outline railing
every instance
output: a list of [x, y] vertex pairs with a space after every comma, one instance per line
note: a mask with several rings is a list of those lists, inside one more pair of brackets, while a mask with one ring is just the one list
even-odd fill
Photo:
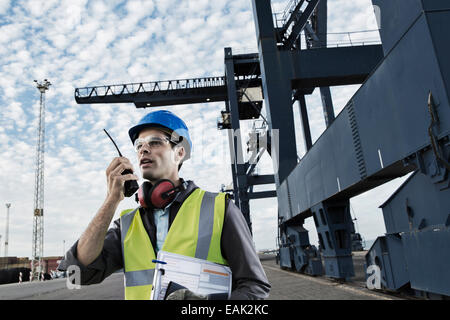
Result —
[[313, 13], [313, 6], [315, 7], [319, 0], [290, 0], [282, 14], [274, 14], [273, 18], [275, 21], [275, 25], [279, 33], [279, 40], [283, 42], [284, 46], [291, 48], [300, 31], [296, 25], [300, 20], [302, 24], [307, 22], [306, 20], [302, 21], [302, 16], [305, 14], [309, 16]]
[[[314, 48], [346, 47], [351, 46], [361, 46], [368, 45], [381, 44], [381, 41], [378, 28], [375, 30], [368, 30], [349, 32], [334, 32], [327, 33], [327, 39], [326, 43], [318, 41], [314, 41]], [[306, 36], [304, 32], [301, 35], [301, 39], [302, 47], [306, 47]], [[320, 34], [316, 34], [319, 38], [320, 38]]]
[[240, 46], [238, 47], [233, 47], [232, 50], [233, 55], [245, 54], [258, 53], [258, 47], [256, 46], [251, 46], [253, 47], [247, 46]]
[[219, 77], [195, 78], [189, 79], [173, 80], [150, 82], [134, 83], [115, 85], [111, 85], [91, 87], [77, 88], [75, 90], [75, 98], [83, 98], [109, 96], [117, 96], [125, 94], [150, 93], [163, 91], [176, 90], [182, 90], [199, 88], [218, 87], [225, 86], [225, 76]]
[[[378, 28], [375, 30], [369, 30], [349, 32], [331, 32], [327, 33], [327, 43], [314, 42], [314, 48], [337, 47], [357, 46], [366, 45], [381, 44], [381, 41]], [[273, 13], [273, 18], [275, 27], [280, 29], [287, 27], [284, 36], [285, 38], [289, 36], [292, 26], [284, 26], [286, 24], [298, 5], [302, 6], [300, 7], [299, 14], [303, 12], [304, 7], [309, 3], [304, 0], [289, 0], [289, 1], [283, 12]], [[304, 30], [300, 35], [303, 48], [309, 47], [306, 44], [306, 38]]]
[[292, 14], [299, 3], [300, 2], [306, 2], [303, 0], [290, 0], [286, 6], [284, 11], [279, 13], [273, 13], [274, 22], [276, 27], [279, 28], [283, 27], [286, 23], [290, 16]]

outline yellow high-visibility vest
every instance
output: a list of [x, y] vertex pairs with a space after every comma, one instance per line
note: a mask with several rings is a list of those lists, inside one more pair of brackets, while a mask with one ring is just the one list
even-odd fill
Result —
[[[211, 193], [197, 188], [185, 199], [174, 220], [168, 232], [161, 250], [178, 254], [206, 260], [225, 265], [229, 265], [221, 253], [220, 243], [225, 212], [225, 193]], [[151, 261], [156, 259], [155, 252], [141, 218], [139, 209], [131, 209], [122, 211], [120, 216], [122, 250], [124, 263], [125, 295], [125, 300], [150, 300], [155, 264]]]

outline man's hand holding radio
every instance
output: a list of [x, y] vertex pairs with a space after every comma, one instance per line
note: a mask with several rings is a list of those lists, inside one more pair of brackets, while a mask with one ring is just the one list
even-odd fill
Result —
[[106, 170], [107, 182], [107, 201], [118, 202], [122, 201], [124, 198], [124, 187], [125, 181], [132, 180], [138, 180], [139, 178], [134, 174], [125, 172], [127, 169], [134, 173], [133, 167], [131, 163], [128, 158], [122, 157], [115, 157]]

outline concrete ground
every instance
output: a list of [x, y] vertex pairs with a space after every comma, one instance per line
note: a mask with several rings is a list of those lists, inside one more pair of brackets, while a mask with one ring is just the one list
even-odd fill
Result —
[[[397, 300], [402, 298], [382, 293], [370, 291], [365, 287], [364, 274], [357, 266], [362, 264], [358, 261], [354, 261], [355, 268], [355, 277], [351, 282], [341, 283], [325, 277], [315, 277], [281, 269], [276, 263], [275, 259], [261, 259], [261, 261], [272, 288], [268, 299], [273, 300]], [[358, 258], [354, 256], [354, 260]]]
[[[363, 259], [365, 252], [354, 254], [355, 277], [350, 282], [340, 283], [324, 277], [314, 277], [280, 269], [275, 260], [274, 256], [266, 255], [261, 257], [261, 261], [272, 288], [269, 298], [271, 300], [397, 300], [401, 297], [370, 291], [365, 286], [363, 264]], [[123, 273], [114, 273], [100, 284], [88, 286], [83, 286], [79, 289], [68, 290], [65, 279], [58, 279], [42, 282], [0, 285], [0, 300], [123, 300], [124, 296], [123, 287]]]
[[124, 300], [123, 277], [123, 273], [114, 273], [100, 284], [87, 286], [81, 286], [81, 289], [74, 289], [70, 290], [67, 288], [66, 279], [58, 279], [41, 282], [26, 282], [19, 284], [9, 284], [0, 286], [0, 300]]

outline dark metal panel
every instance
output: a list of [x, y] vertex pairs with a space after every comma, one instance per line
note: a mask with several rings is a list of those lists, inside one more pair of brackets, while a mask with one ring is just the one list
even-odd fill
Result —
[[292, 82], [293, 88], [301, 88], [356, 84], [363, 83], [368, 76], [382, 59], [383, 55], [381, 45], [368, 45], [366, 46], [345, 47], [337, 48], [319, 48], [289, 52], [289, 56], [284, 55], [287, 64], [293, 64], [294, 71]]
[[390, 199], [381, 206], [382, 207], [387, 233], [407, 232], [434, 225], [444, 225], [450, 214], [449, 210], [450, 206], [450, 189], [440, 190], [439, 186], [433, 183], [429, 177], [417, 171], [403, 183]]
[[[447, 99], [449, 98], [450, 88], [450, 41], [444, 41], [442, 40], [448, 38], [448, 32], [450, 17], [450, 10], [443, 11], [428, 13], [426, 13], [426, 17], [428, 24], [429, 29], [431, 33], [431, 37], [439, 64], [441, 74], [446, 87], [447, 93]], [[440, 2], [442, 6], [446, 5], [446, 7], [450, 9], [450, 3], [444, 0]], [[431, 7], [431, 5], [439, 1], [431, 2], [427, 1]]]
[[424, 10], [437, 10], [450, 9], [450, 5], [448, 1], [449, 0], [421, 0], [422, 4]]
[[[307, 162], [302, 173], [297, 173], [297, 176], [303, 176], [305, 183], [307, 200], [303, 202], [299, 201], [300, 205], [307, 203], [311, 206], [303, 209], [307, 209], [314, 204], [320, 202], [325, 194], [322, 171], [322, 157], [318, 154], [314, 152], [314, 157], [309, 157], [310, 161]], [[304, 163], [303, 160], [300, 164]], [[290, 180], [287, 181], [291, 182]], [[293, 184], [294, 182], [290, 183]]]
[[288, 198], [287, 180], [286, 180], [277, 188], [278, 210], [278, 216], [284, 220], [282, 221], [286, 221], [292, 218], [292, 213], [290, 208], [290, 204]]
[[[327, 192], [330, 196], [348, 188], [361, 178], [361, 170], [358, 159], [358, 148], [359, 146], [354, 136], [357, 131], [357, 127], [352, 124], [349, 112], [352, 101], [350, 101], [346, 108], [341, 112], [333, 123], [329, 128], [329, 134], [332, 138], [329, 144], [329, 147], [332, 153], [330, 151], [330, 157], [327, 157], [327, 165], [334, 168], [334, 175], [329, 177]], [[323, 148], [324, 148], [327, 143], [323, 142]], [[335, 160], [339, 158], [339, 162]]]
[[[288, 200], [290, 209], [292, 216], [296, 216], [300, 211], [300, 207], [298, 203], [298, 186], [296, 182], [290, 181], [289, 182], [286, 178], [286, 181], [288, 185]], [[304, 222], [300, 223], [303, 224], [303, 223]]]
[[292, 262], [293, 260], [292, 253], [289, 247], [283, 247], [285, 248], [280, 248], [280, 267], [291, 268], [292, 268]]
[[[285, 215], [286, 220], [296, 216], [300, 213], [301, 208], [299, 204], [300, 194], [299, 194], [304, 186], [304, 179], [298, 179], [299, 177], [295, 175], [294, 171], [290, 174], [289, 182], [287, 178], [281, 185], [279, 190], [277, 190], [277, 195], [281, 192], [285, 192], [286, 194], [281, 196], [283, 200], [279, 197], [279, 201], [278, 202], [279, 206], [283, 207], [283, 212], [289, 212], [289, 215]], [[281, 201], [285, 201], [287, 202], [282, 205]], [[305, 219], [302, 216], [301, 219]]]
[[319, 182], [322, 184], [322, 194], [329, 194], [333, 195], [339, 192], [339, 185], [337, 180], [338, 176], [337, 167], [337, 163], [341, 161], [335, 161], [338, 159], [342, 159], [341, 155], [342, 149], [336, 152], [335, 147], [335, 139], [341, 135], [336, 135], [336, 138], [328, 139], [323, 139], [322, 144], [322, 149], [323, 153], [321, 153], [319, 162], [320, 166], [320, 175], [322, 176]]
[[[360, 89], [354, 97], [355, 115], [358, 125], [362, 148], [367, 173], [368, 177], [415, 152], [420, 148], [430, 144], [428, 129], [431, 121], [427, 102], [430, 89], [439, 102], [440, 134], [446, 134], [450, 133], [450, 110], [446, 91], [435, 55], [424, 15], [423, 15], [402, 39], [386, 58], [371, 77]], [[450, 20], [446, 23], [450, 27]]]
[[297, 213], [303, 212], [312, 206], [328, 198], [349, 187], [360, 180], [360, 175], [357, 161], [355, 153], [355, 149], [350, 122], [348, 114], [347, 106], [338, 116], [326, 132], [317, 140], [312, 149], [308, 151], [289, 177], [289, 184], [295, 187], [297, 192], [296, 196], [292, 198], [293, 203], [292, 207], [297, 209]]
[[[292, 177], [298, 177], [289, 184], [296, 185], [299, 193], [300, 212], [306, 211], [312, 206], [330, 197], [351, 197], [411, 171], [414, 167], [404, 167], [400, 160], [431, 144], [427, 131], [430, 121], [427, 104], [428, 93], [430, 89], [436, 97], [437, 112], [440, 119], [439, 136], [450, 133], [450, 111], [447, 93], [428, 32], [424, 17], [421, 17], [366, 81], [333, 123], [322, 135], [304, 157], [294, 170]], [[337, 178], [342, 192], [336, 195], [338, 191]]]
[[383, 48], [385, 55], [393, 48], [395, 44], [408, 29], [416, 18], [421, 14], [422, 8], [421, 0], [396, 1], [388, 0], [372, 0], [373, 5], [379, 7], [379, 10], [375, 11], [379, 13], [381, 27], [380, 28], [380, 36], [383, 44]]
[[419, 290], [450, 296], [450, 274], [448, 269], [450, 258], [450, 229], [448, 228], [430, 228], [426, 231], [418, 232], [406, 233], [402, 235], [402, 241], [404, 248], [405, 257], [408, 267], [408, 271], [412, 288]]
[[377, 239], [371, 247], [365, 257], [366, 263], [366, 268], [372, 265], [377, 265], [380, 269], [381, 277], [380, 281], [383, 289], [387, 289], [395, 291], [406, 285], [409, 281], [408, 268], [404, 257], [403, 246], [400, 236], [388, 234], [386, 236], [378, 237]]
[[325, 272], [327, 276], [335, 278], [347, 279], [354, 276], [354, 271], [351, 252], [351, 234], [354, 229], [350, 214], [350, 208], [349, 199], [341, 201], [331, 201], [323, 202], [312, 207], [311, 210], [314, 216], [314, 220], [318, 234], [325, 266]]
[[324, 263], [326, 276], [343, 280], [347, 281], [354, 276], [354, 270], [352, 257], [351, 253], [347, 257], [341, 256], [323, 256]]
[[301, 204], [303, 192], [306, 186], [306, 182], [303, 177], [300, 176], [293, 171], [290, 177], [291, 178], [286, 179], [286, 183], [289, 183], [289, 190], [290, 194], [289, 201], [292, 212], [293, 217], [297, 216], [302, 220], [307, 219], [305, 218], [309, 217], [310, 212], [306, 213], [300, 217], [298, 214], [302, 212], [302, 208]]

